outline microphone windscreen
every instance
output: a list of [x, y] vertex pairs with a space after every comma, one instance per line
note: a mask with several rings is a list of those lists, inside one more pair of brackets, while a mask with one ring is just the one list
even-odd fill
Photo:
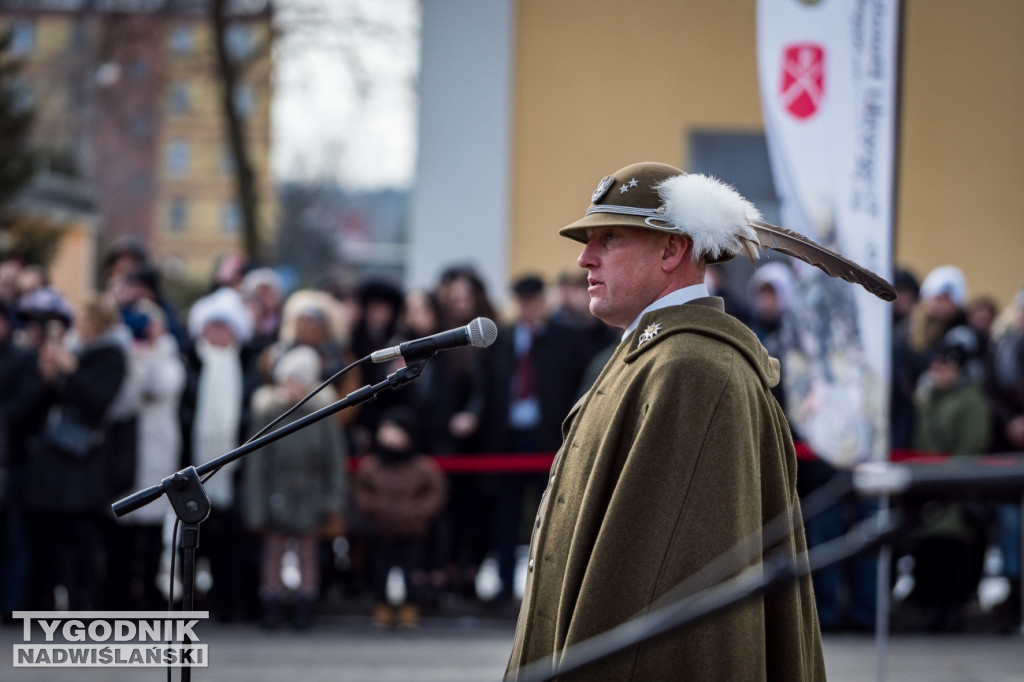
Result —
[[497, 327], [493, 321], [484, 317], [478, 317], [470, 322], [467, 326], [471, 346], [479, 348], [483, 348], [488, 347], [493, 344], [497, 336]]

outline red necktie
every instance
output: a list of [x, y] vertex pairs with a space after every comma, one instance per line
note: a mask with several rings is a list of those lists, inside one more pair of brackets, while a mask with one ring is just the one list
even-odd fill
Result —
[[535, 394], [535, 384], [534, 369], [532, 359], [532, 338], [531, 342], [527, 349], [518, 356], [515, 377], [515, 387], [514, 396], [517, 401], [525, 400], [531, 397]]

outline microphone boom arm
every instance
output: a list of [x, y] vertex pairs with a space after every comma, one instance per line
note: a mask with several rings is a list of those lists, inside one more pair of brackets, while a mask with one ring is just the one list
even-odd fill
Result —
[[[386, 379], [374, 385], [366, 385], [329, 405], [215, 458], [193, 468], [201, 476], [219, 470], [223, 466], [311, 424], [346, 408], [373, 400], [382, 390], [398, 388], [416, 379], [433, 354], [410, 362], [405, 366], [388, 375]], [[136, 492], [112, 504], [113, 513], [118, 517], [124, 516], [156, 500], [165, 493], [165, 484], [161, 483]], [[171, 476], [185, 476], [192, 467], [188, 467]]]

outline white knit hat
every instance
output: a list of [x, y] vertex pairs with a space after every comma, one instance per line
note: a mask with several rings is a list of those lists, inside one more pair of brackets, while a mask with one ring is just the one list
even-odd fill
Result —
[[771, 261], [756, 269], [748, 282], [748, 287], [751, 298], [764, 285], [770, 285], [774, 290], [778, 298], [779, 304], [782, 309], [789, 309], [795, 286], [793, 271], [789, 266], [777, 261]]
[[968, 289], [966, 279], [962, 271], [956, 266], [946, 265], [935, 268], [927, 275], [920, 287], [920, 298], [926, 300], [935, 298], [941, 295], [947, 295], [959, 307], [964, 307], [968, 297]]
[[293, 381], [305, 387], [311, 388], [320, 383], [322, 364], [318, 353], [312, 348], [308, 346], [296, 346], [283, 354], [274, 365], [273, 372], [274, 381], [279, 384], [289, 381]]
[[200, 299], [193, 305], [189, 315], [188, 324], [190, 336], [197, 339], [209, 323], [216, 321], [224, 322], [232, 329], [238, 342], [243, 344], [249, 341], [252, 335], [253, 324], [250, 312], [245, 306], [242, 296], [234, 289], [227, 287], [223, 287]]

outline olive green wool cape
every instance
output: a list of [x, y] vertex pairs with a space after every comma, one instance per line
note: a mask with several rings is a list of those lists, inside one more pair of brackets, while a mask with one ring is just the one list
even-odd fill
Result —
[[[706, 298], [644, 314], [636, 330], [620, 344], [589, 392], [576, 405], [563, 423], [563, 439], [533, 532], [527, 584], [506, 677], [514, 681], [521, 666], [542, 659], [556, 669], [561, 651], [661, 605], [659, 598], [720, 555], [759, 534], [763, 525], [783, 512], [800, 512], [796, 488], [796, 460], [790, 430], [781, 409], [768, 390], [779, 381], [779, 365], [744, 325], [725, 313], [720, 298]], [[562, 680], [824, 680], [825, 671], [811, 582], [806, 579], [604, 660]], [[795, 555], [807, 549], [802, 526], [770, 550]], [[756, 551], [748, 566], [763, 560]]]

